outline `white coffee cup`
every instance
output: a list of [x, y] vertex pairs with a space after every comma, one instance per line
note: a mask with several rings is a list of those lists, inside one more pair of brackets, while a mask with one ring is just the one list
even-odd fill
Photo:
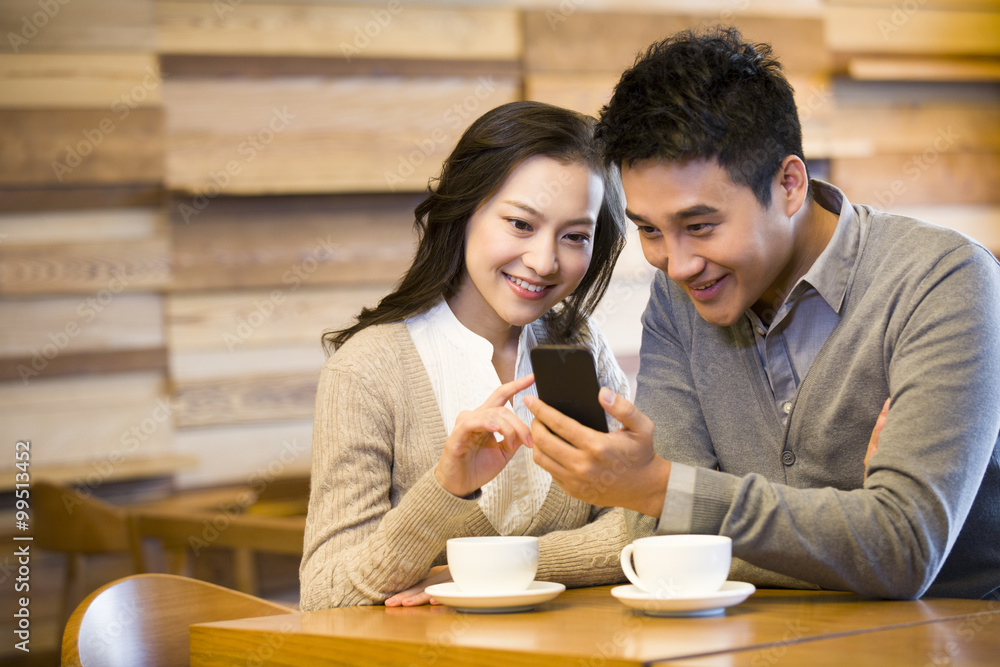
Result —
[[694, 597], [718, 591], [725, 582], [729, 573], [731, 560], [731, 537], [707, 535], [662, 535], [641, 538], [626, 546], [621, 553], [621, 566], [628, 580], [639, 589], [658, 598], [671, 598]]
[[539, 554], [537, 537], [523, 536], [489, 536], [479, 537], [452, 538], [447, 541], [447, 557], [450, 573], [456, 584], [465, 592], [484, 593], [488, 594], [521, 591], [527, 589], [534, 579], [538, 566]]

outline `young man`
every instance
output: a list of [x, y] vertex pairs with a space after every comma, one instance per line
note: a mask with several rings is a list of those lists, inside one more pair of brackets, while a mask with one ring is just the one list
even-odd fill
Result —
[[768, 585], [851, 590], [872, 597], [913, 598], [926, 595], [1000, 599], [1000, 267], [984, 247], [953, 231], [850, 203], [837, 187], [808, 177], [792, 90], [767, 46], [746, 44], [735, 29], [700, 35], [685, 32], [654, 45], [622, 77], [599, 123], [607, 159], [621, 166], [629, 216], [637, 226], [646, 259], [659, 270], [645, 314], [636, 407], [602, 389], [601, 401], [625, 427], [612, 435], [592, 432], [537, 400], [532, 401], [534, 457], [566, 491], [586, 501], [634, 509], [633, 537], [647, 532], [721, 534], [733, 538], [733, 579]]

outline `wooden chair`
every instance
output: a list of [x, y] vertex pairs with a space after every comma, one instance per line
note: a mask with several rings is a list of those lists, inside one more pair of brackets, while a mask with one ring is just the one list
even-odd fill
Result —
[[267, 484], [258, 491], [256, 502], [247, 507], [245, 512], [249, 515], [264, 516], [278, 516], [282, 517], [306, 515], [310, 492], [310, 473], [279, 477], [269, 480]]
[[89, 588], [85, 585], [86, 572], [84, 556], [117, 552], [130, 553], [132, 562], [132, 572], [142, 572], [144, 567], [141, 546], [132, 529], [132, 524], [127, 510], [69, 488], [38, 480], [32, 486], [31, 494], [34, 536], [34, 544], [40, 549], [65, 553], [68, 558], [62, 593], [59, 622], [62, 629], [71, 610]]
[[62, 667], [134, 667], [139, 665], [150, 667], [188, 665], [190, 653], [189, 642], [190, 624], [293, 613], [287, 607], [199, 580], [167, 574], [139, 574], [114, 581], [93, 592], [73, 612], [64, 632], [62, 644]]

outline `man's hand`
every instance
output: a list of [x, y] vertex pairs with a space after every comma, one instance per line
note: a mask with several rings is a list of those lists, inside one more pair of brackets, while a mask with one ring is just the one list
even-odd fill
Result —
[[870, 438], [870, 440], [863, 463], [865, 468], [864, 480], [867, 480], [868, 465], [871, 458], [877, 451], [880, 434], [887, 418], [887, 414], [891, 403], [891, 398], [887, 398], [878, 417]]
[[607, 434], [585, 427], [534, 397], [525, 397], [525, 404], [535, 417], [531, 429], [534, 446], [533, 456], [536, 463], [551, 474], [558, 484], [570, 495], [591, 504], [603, 506], [620, 506], [658, 517], [662, 512], [670, 470], [670, 463], [656, 455], [652, 445], [653, 423], [632, 404], [609, 389], [601, 388], [600, 400], [606, 411], [622, 424], [622, 428], [614, 433]]

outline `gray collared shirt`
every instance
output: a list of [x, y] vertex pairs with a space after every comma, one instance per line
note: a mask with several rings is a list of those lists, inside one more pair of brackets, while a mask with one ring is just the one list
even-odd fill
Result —
[[819, 205], [832, 212], [840, 211], [840, 218], [830, 242], [806, 273], [794, 286], [767, 327], [752, 309], [746, 313], [751, 325], [760, 357], [776, 405], [785, 422], [790, 414], [798, 386], [821, 348], [839, 321], [842, 306], [857, 255], [860, 233], [858, 226], [849, 224], [849, 219], [854, 213], [852, 207], [844, 207], [841, 193], [827, 189], [824, 184], [813, 181], [814, 197]]
[[[764, 374], [772, 391], [773, 399], [785, 422], [791, 412], [797, 390], [816, 356], [839, 321], [844, 300], [858, 252], [860, 233], [859, 225], [851, 223], [856, 213], [839, 190], [825, 182], [813, 180], [811, 190], [815, 201], [823, 208], [839, 215], [838, 224], [828, 245], [789, 293], [767, 327], [751, 309], [746, 314], [753, 331]], [[656, 532], [660, 534], [690, 533], [692, 522], [695, 469], [673, 461], [664, 506]]]

